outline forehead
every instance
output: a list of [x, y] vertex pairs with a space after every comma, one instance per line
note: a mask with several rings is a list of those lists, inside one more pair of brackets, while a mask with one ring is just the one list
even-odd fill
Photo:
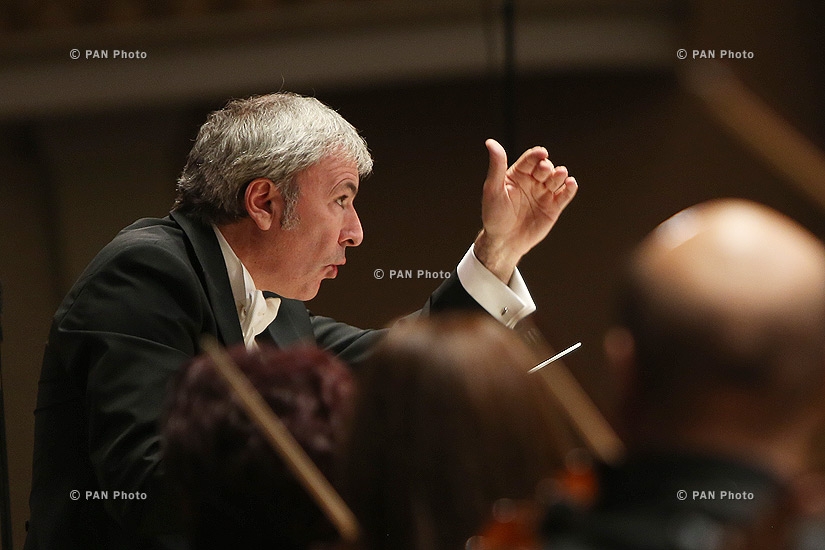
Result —
[[340, 190], [349, 189], [357, 191], [359, 184], [359, 175], [356, 162], [344, 156], [336, 155], [327, 155], [313, 165], [300, 172], [296, 176], [296, 181], [301, 189], [301, 193], [327, 193]]

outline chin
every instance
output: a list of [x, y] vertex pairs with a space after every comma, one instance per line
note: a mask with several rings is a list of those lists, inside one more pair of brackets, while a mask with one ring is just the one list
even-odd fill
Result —
[[319, 279], [313, 283], [300, 285], [270, 285], [274, 287], [271, 291], [283, 298], [301, 301], [308, 301], [314, 298], [318, 293], [323, 279]]
[[301, 301], [308, 301], [316, 297], [319, 292], [320, 286], [320, 281], [314, 288], [308, 289], [303, 289], [297, 293], [297, 295], [294, 299]]

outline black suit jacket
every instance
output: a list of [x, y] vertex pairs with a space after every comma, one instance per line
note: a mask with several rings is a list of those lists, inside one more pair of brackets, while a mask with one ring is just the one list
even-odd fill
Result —
[[[213, 230], [175, 211], [164, 219], [142, 219], [120, 232], [87, 267], [57, 311], [46, 346], [35, 413], [35, 437], [32, 490], [26, 550], [173, 548], [185, 548], [176, 503], [164, 481], [159, 423], [170, 378], [186, 360], [199, 353], [199, 336], [210, 333], [226, 346], [244, 341], [222, 253]], [[363, 330], [309, 313], [302, 302], [284, 298], [276, 320], [268, 328], [268, 335], [280, 347], [311, 341], [351, 362], [361, 360], [383, 331]], [[453, 275], [433, 294], [422, 312], [451, 308], [479, 308]]]

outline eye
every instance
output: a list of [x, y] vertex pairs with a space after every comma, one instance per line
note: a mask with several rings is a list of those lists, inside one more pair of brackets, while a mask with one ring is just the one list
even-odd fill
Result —
[[340, 206], [345, 208], [347, 201], [349, 197], [345, 195], [336, 199], [336, 203]]

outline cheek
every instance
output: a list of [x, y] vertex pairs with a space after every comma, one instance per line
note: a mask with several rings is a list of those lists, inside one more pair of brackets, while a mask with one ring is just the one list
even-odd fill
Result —
[[306, 233], [296, 242], [295, 259], [297, 263], [310, 267], [315, 268], [320, 264], [330, 261], [330, 256], [335, 254], [335, 250], [338, 245], [338, 232], [335, 230], [326, 226], [316, 226], [315, 230]]
[[341, 232], [341, 221], [340, 216], [336, 216], [332, 215], [319, 222], [315, 225], [314, 229], [309, 232], [307, 240], [313, 242], [320, 254], [323, 251], [328, 251], [332, 248], [337, 247]]
[[295, 270], [305, 273], [309, 271], [313, 272], [326, 264], [340, 261], [339, 244], [342, 225], [342, 211], [336, 211], [330, 207], [330, 211], [308, 210], [301, 213], [299, 224], [294, 230], [287, 245], [291, 263]]

